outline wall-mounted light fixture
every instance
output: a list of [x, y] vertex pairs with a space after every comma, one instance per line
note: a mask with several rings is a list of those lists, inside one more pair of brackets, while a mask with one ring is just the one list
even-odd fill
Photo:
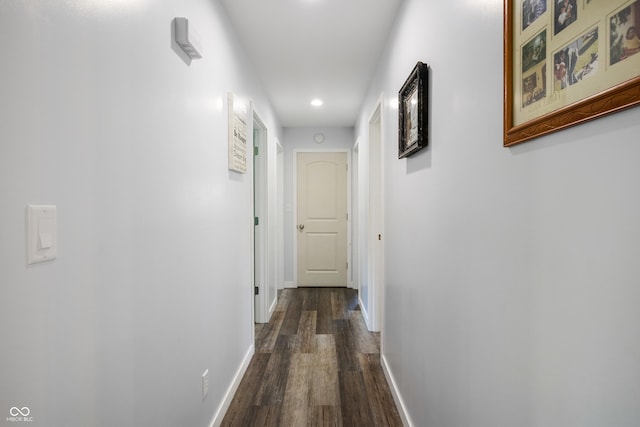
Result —
[[197, 59], [202, 57], [201, 53], [202, 49], [200, 43], [197, 39], [192, 28], [190, 28], [188, 19], [184, 17], [176, 17], [174, 21], [175, 29], [175, 41], [188, 56], [192, 59]]

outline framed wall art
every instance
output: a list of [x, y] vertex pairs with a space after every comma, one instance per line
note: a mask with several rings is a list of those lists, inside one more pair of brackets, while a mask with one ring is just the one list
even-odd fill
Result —
[[232, 93], [228, 93], [228, 169], [234, 171], [241, 173], [246, 173], [247, 167], [247, 117], [248, 115], [246, 103], [237, 97]]
[[504, 146], [510, 146], [611, 113], [640, 104], [640, 0], [504, 0]]
[[418, 62], [405, 82], [399, 92], [398, 103], [399, 101], [399, 143], [398, 158], [403, 158], [413, 154], [427, 146], [428, 140], [428, 66], [422, 62]]

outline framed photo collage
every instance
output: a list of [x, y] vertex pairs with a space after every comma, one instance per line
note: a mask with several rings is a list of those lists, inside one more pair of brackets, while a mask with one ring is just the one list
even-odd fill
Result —
[[505, 0], [505, 136], [504, 145], [508, 146], [640, 103], [640, 0]]

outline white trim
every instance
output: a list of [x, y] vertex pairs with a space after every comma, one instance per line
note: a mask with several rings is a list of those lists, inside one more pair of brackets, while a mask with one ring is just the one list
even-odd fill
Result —
[[360, 142], [361, 138], [358, 136], [351, 150], [351, 168], [350, 172], [351, 184], [351, 195], [350, 199], [351, 203], [350, 216], [350, 233], [351, 243], [350, 247], [351, 263], [351, 288], [356, 289], [359, 296], [360, 292], [360, 266], [359, 253], [360, 249], [359, 224], [361, 220], [359, 217], [361, 215], [359, 207], [360, 203], [361, 184], [359, 176], [360, 172], [360, 163], [359, 158]]
[[[296, 149], [292, 150], [292, 179], [293, 193], [292, 197], [293, 211], [293, 219], [292, 223], [293, 229], [293, 240], [292, 244], [293, 250], [293, 282], [285, 282], [285, 289], [288, 283], [293, 283], [292, 288], [296, 288], [298, 283], [297, 258], [297, 168], [297, 153], [341, 153], [343, 152], [347, 154], [347, 163], [349, 171], [347, 175], [347, 211], [348, 215], [347, 226], [347, 260], [350, 260], [350, 238], [349, 233], [352, 216], [351, 205], [350, 201], [351, 197], [351, 150], [342, 148], [327, 148], [325, 149]], [[353, 263], [349, 262], [347, 270], [347, 281], [346, 286], [349, 287], [349, 283], [350, 271]]]
[[229, 408], [235, 394], [254, 354], [255, 350], [254, 344], [251, 344], [247, 352], [232, 381], [214, 415], [209, 425], [211, 427], [216, 427], [220, 426], [226, 413]]
[[[368, 176], [368, 192], [369, 196], [367, 228], [368, 238], [367, 250], [368, 270], [367, 280], [368, 284], [368, 298], [369, 318], [372, 323], [366, 323], [371, 331], [382, 331], [383, 319], [384, 271], [384, 240], [385, 236], [384, 223], [384, 160], [385, 156], [384, 145], [383, 110], [384, 106], [382, 93], [376, 103], [368, 122], [368, 166], [367, 170]], [[377, 137], [378, 149], [379, 153], [374, 157], [377, 161], [374, 170], [371, 163], [372, 156], [371, 139], [371, 126], [377, 126], [379, 130]], [[371, 201], [372, 190], [371, 185], [372, 170], [378, 173], [377, 180], [379, 185], [378, 192], [379, 199], [374, 201], [375, 212], [372, 208]], [[382, 238], [382, 243], [376, 243], [376, 234], [380, 234]], [[372, 219], [372, 213], [377, 221], [374, 225]]]
[[404, 426], [413, 427], [414, 425], [409, 415], [394, 378], [389, 367], [385, 356], [381, 353], [381, 363], [383, 370], [385, 376], [390, 387], [391, 392], [395, 403]]
[[[251, 154], [253, 170], [257, 169], [258, 177], [252, 175], [252, 203], [254, 214], [258, 216], [260, 222], [256, 234], [254, 226], [253, 241], [257, 241], [257, 248], [253, 246], [254, 256], [254, 262], [258, 263], [258, 279], [255, 280], [256, 273], [254, 269], [254, 285], [259, 287], [259, 295], [254, 297], [255, 301], [254, 314], [256, 323], [267, 323], [269, 319], [268, 300], [271, 267], [269, 253], [269, 232], [270, 222], [268, 206], [269, 195], [268, 176], [268, 129], [251, 103]], [[254, 129], [259, 129], [259, 136], [258, 141], [254, 141]], [[256, 163], [256, 157], [252, 151], [256, 145], [259, 151]], [[256, 248], [258, 253], [258, 261], [255, 260]], [[254, 183], [258, 181], [258, 189]]]
[[[277, 305], [278, 300], [276, 296], [273, 301], [271, 305], [268, 310], [268, 315], [269, 319], [270, 319]], [[276, 295], [277, 293], [277, 288], [276, 290]]]
[[284, 284], [284, 288], [296, 288], [295, 284], [294, 283], [296, 282], [290, 281], [285, 281]]
[[353, 282], [352, 278], [353, 268], [353, 230], [352, 226], [353, 222], [352, 193], [352, 173], [353, 169], [352, 154], [352, 149], [347, 149], [347, 167], [348, 171], [347, 176], [347, 273], [347, 287], [353, 288]]
[[[254, 178], [253, 155], [251, 155], [251, 167], [247, 166], [247, 175], [250, 174], [249, 183], [250, 188], [248, 196], [249, 198], [249, 205], [253, 211], [249, 213], [249, 235], [250, 255], [251, 259], [249, 263], [250, 265], [250, 288], [248, 294], [251, 295], [251, 318], [250, 323], [248, 326], [251, 331], [252, 343], [255, 343], [255, 329], [254, 325], [256, 321], [256, 307], [253, 289], [254, 289], [255, 273], [255, 242], [254, 211]], [[251, 120], [251, 150], [253, 150], [253, 102], [249, 101], [247, 116], [247, 121]], [[248, 131], [249, 126], [248, 122], [246, 125]], [[229, 97], [233, 96], [230, 92]]]
[[362, 293], [358, 292], [358, 301], [360, 308], [361, 314], [365, 322], [365, 324], [368, 328], [369, 322], [369, 316], [365, 306], [361, 298], [361, 294]]
[[276, 183], [275, 197], [276, 209], [275, 239], [276, 249], [275, 271], [276, 289], [276, 302], [277, 300], [277, 291], [284, 288], [285, 262], [285, 250], [284, 227], [285, 220], [284, 201], [285, 196], [284, 167], [285, 152], [283, 146], [277, 138], [275, 138], [276, 152], [276, 163], [275, 167]]

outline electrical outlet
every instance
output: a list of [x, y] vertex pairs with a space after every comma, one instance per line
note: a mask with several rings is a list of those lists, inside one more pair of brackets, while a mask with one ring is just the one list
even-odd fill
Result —
[[209, 374], [208, 369], [203, 373], [202, 378], [202, 400], [204, 401], [206, 398], [208, 394], [209, 386]]

